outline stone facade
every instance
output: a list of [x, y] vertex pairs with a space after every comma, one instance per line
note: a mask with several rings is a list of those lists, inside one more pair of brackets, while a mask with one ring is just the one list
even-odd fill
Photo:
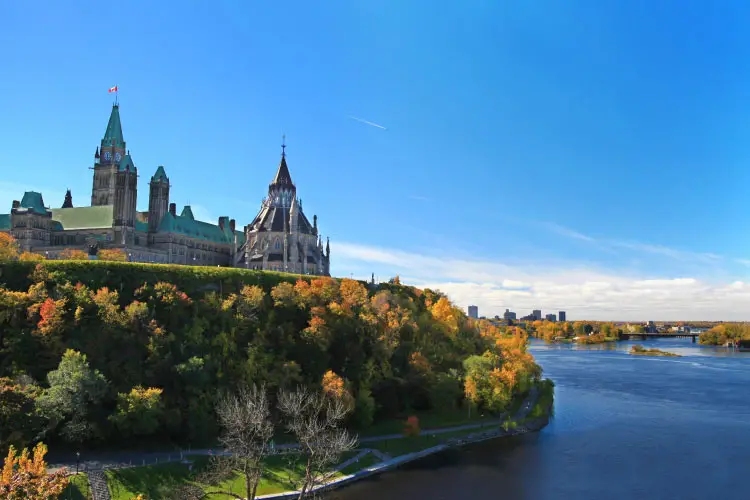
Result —
[[234, 219], [222, 215], [216, 224], [196, 220], [188, 204], [178, 216], [175, 204], [169, 202], [170, 183], [164, 168], [160, 165], [150, 180], [148, 210], [142, 213], [137, 210], [138, 172], [123, 137], [118, 104], [114, 104], [105, 134], [95, 153], [90, 207], [75, 207], [69, 190], [60, 209], [51, 209], [45, 206], [41, 192], [26, 192], [20, 201], [13, 201], [10, 214], [0, 214], [0, 231], [10, 232], [17, 240], [22, 250], [36, 253], [55, 259], [66, 249], [84, 249], [94, 260], [100, 248], [118, 248], [124, 250], [130, 261], [175, 264], [242, 267], [252, 269], [276, 270], [302, 274], [330, 275], [328, 241], [324, 251], [315, 216], [311, 225], [303, 211], [290, 176], [283, 145], [281, 162], [257, 217], [243, 230], [238, 230]]

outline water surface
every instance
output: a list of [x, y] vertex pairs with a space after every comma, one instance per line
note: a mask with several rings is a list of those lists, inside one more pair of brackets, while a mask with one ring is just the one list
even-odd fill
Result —
[[[534, 342], [531, 349], [547, 375], [556, 382], [556, 414], [549, 426], [539, 433], [498, 440], [440, 454], [347, 487], [332, 494], [339, 500], [409, 499], [607, 499], [750, 499], [750, 484], [745, 476], [750, 472], [750, 354], [692, 344], [690, 339], [664, 339], [592, 346], [550, 345]], [[635, 342], [681, 354], [682, 358], [661, 358], [627, 355], [627, 351]]]

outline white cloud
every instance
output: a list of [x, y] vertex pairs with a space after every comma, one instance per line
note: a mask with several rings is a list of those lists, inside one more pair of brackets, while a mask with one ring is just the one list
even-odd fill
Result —
[[440, 290], [446, 293], [462, 308], [472, 303], [479, 306], [481, 314], [490, 316], [501, 313], [507, 308], [523, 315], [540, 308], [544, 311], [566, 310], [570, 319], [615, 320], [745, 320], [750, 319], [750, 311], [746, 307], [750, 300], [750, 288], [740, 281], [714, 282], [692, 277], [641, 276], [602, 270], [575, 263], [565, 266], [511, 266], [489, 260], [454, 259], [368, 246], [340, 242], [336, 244], [336, 266], [363, 268], [367, 266], [381, 270], [389, 276], [400, 274], [404, 282]]

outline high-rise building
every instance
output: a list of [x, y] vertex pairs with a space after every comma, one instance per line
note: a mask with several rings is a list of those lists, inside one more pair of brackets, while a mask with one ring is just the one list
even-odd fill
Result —
[[559, 311], [559, 315], [558, 315], [560, 323], [561, 322], [565, 322], [566, 320], [566, 312], [564, 311]]
[[469, 305], [468, 308], [468, 316], [473, 319], [478, 319], [478, 307], [474, 305]]
[[507, 308], [503, 316], [503, 318], [506, 320], [516, 320], [516, 313], [514, 312], [509, 311]]
[[550, 313], [545, 316], [545, 319], [548, 321], [555, 322], [556, 320], [556, 316], [554, 313]]
[[535, 320], [540, 320], [542, 319], [542, 315], [541, 310], [533, 310], [532, 315], [533, 316]]

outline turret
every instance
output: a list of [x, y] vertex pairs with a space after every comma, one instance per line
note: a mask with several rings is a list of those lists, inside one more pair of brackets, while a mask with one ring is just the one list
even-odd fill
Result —
[[313, 218], [314, 223], [313, 226], [313, 234], [316, 235], [318, 234], [318, 228], [317, 219], [317, 215], [314, 215]]
[[328, 237], [327, 236], [326, 251], [326, 257], [329, 258], [330, 258], [330, 242]]
[[150, 189], [149, 196], [149, 211], [148, 220], [149, 232], [156, 232], [165, 214], [167, 213], [169, 205], [169, 180], [164, 170], [163, 166], [159, 166], [154, 174], [151, 178], [149, 185]]
[[91, 201], [91, 206], [110, 205], [115, 205], [116, 175], [126, 156], [126, 145], [123, 136], [118, 104], [114, 104], [112, 110], [105, 133], [95, 154], [94, 174]]
[[72, 195], [70, 189], [67, 189], [62, 207], [60, 208], [73, 208], [72, 197]]

